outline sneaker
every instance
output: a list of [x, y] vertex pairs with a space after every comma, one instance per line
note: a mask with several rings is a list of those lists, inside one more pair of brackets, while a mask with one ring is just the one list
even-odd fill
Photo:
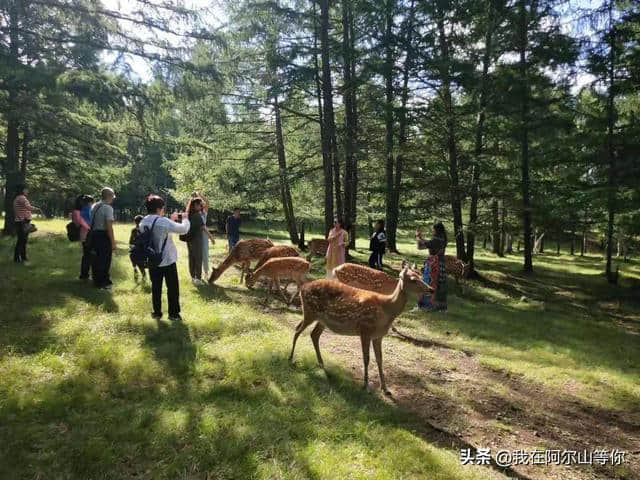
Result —
[[192, 281], [195, 286], [202, 286], [206, 284], [201, 280], [201, 279], [193, 278]]
[[81, 275], [77, 278], [80, 280], [84, 281], [89, 280], [89, 276], [87, 275], [85, 276]]
[[172, 321], [176, 322], [181, 321], [183, 320], [181, 316], [179, 314], [177, 315], [173, 315], [169, 316], [169, 320]]
[[109, 285], [105, 285], [101, 287], [99, 287], [99, 289], [107, 291], [111, 291], [112, 290], [112, 286], [110, 283]]
[[160, 312], [161, 313], [152, 312], [151, 316], [153, 317], [151, 318], [158, 320], [162, 318], [163, 314]]

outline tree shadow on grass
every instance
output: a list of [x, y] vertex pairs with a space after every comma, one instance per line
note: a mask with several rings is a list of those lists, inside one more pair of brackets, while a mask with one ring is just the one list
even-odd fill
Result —
[[[0, 258], [0, 268], [4, 274], [0, 278], [0, 322], [5, 332], [0, 338], [0, 349], [10, 349], [27, 353], [35, 353], [56, 343], [56, 336], [50, 333], [51, 311], [57, 309], [69, 309], [71, 313], [77, 301], [86, 304], [99, 313], [113, 314], [119, 312], [119, 305], [115, 300], [112, 292], [96, 289], [91, 282], [77, 280], [81, 255], [77, 245], [71, 244], [60, 234], [47, 234], [36, 238], [31, 245], [31, 264], [27, 266], [15, 264], [5, 257]], [[112, 274], [116, 288], [119, 282], [125, 275], [121, 262], [112, 263]], [[0, 254], [7, 250], [7, 242], [0, 243]], [[88, 315], [87, 322], [92, 321]]]
[[157, 327], [155, 328], [145, 325], [144, 331], [145, 339], [145, 344], [151, 348], [156, 358], [166, 365], [169, 370], [179, 381], [184, 382], [192, 375], [196, 356], [196, 347], [192, 342], [189, 327], [181, 321], [173, 321], [167, 322], [163, 320], [156, 320]]
[[[496, 358], [503, 358], [506, 363], [514, 361], [531, 363], [540, 368], [563, 367], [558, 364], [563, 356], [582, 367], [611, 369], [627, 376], [640, 376], [640, 347], [635, 336], [610, 323], [595, 322], [589, 315], [571, 315], [561, 312], [516, 308], [495, 304], [485, 304], [480, 311], [474, 303], [461, 299], [445, 316], [436, 317], [430, 316], [426, 318], [428, 330], [440, 332], [453, 332], [457, 336], [482, 343], [468, 349], [473, 352]], [[409, 328], [418, 332], [416, 336], [430, 336], [425, 329], [425, 316], [404, 315], [398, 325], [403, 334]], [[640, 399], [615, 384], [608, 386], [623, 409], [636, 408], [640, 405]]]
[[[147, 378], [128, 379], [127, 370], [108, 368], [97, 363], [91, 371], [83, 370], [35, 386], [28, 398], [21, 399], [20, 392], [9, 392], [7, 400], [0, 407], [0, 415], [5, 418], [0, 433], [3, 449], [0, 476], [4, 478], [21, 478], [42, 475], [61, 478], [177, 478], [188, 472], [192, 478], [270, 478], [290, 475], [308, 478], [342, 478], [352, 471], [384, 469], [398, 477], [429, 477], [458, 478], [456, 461], [444, 462], [417, 437], [447, 449], [465, 445], [460, 440], [416, 421], [415, 415], [386, 403], [376, 395], [363, 392], [359, 384], [340, 368], [332, 366], [330, 379], [305, 359], [293, 367], [286, 359], [286, 352], [277, 350], [237, 352], [232, 359], [213, 358], [218, 367], [213, 377], [196, 372], [182, 383], [174, 384], [152, 374]], [[167, 338], [174, 349], [182, 349], [183, 333], [176, 330], [149, 337], [151, 344]]]

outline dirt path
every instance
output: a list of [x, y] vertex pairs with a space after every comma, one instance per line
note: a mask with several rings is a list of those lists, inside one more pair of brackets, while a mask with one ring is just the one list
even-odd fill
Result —
[[[598, 449], [628, 451], [623, 467], [592, 465], [519, 465], [507, 470], [493, 466], [512, 478], [585, 480], [590, 479], [640, 479], [640, 413], [621, 415], [611, 411], [596, 409], [586, 405], [571, 392], [571, 384], [561, 391], [552, 391], [506, 372], [493, 370], [481, 364], [472, 352], [464, 352], [436, 342], [403, 336], [399, 327], [400, 335], [391, 332], [383, 344], [386, 378], [394, 397], [388, 401], [416, 414], [428, 433], [424, 434], [426, 440], [458, 450], [465, 448], [491, 448], [492, 458], [498, 450], [558, 450], [593, 451]], [[321, 340], [322, 351], [330, 354], [328, 363], [339, 363], [361, 382], [363, 373], [359, 338], [338, 336], [326, 331]], [[270, 310], [293, 330], [300, 318], [275, 310]], [[372, 390], [379, 394], [377, 367], [372, 355], [370, 370]]]

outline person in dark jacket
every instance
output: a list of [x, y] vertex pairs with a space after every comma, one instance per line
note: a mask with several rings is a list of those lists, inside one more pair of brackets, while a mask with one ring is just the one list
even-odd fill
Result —
[[132, 254], [136, 241], [141, 232], [140, 233], [139, 227], [141, 220], [142, 222], [143, 216], [141, 215], [136, 215], [134, 219], [135, 227], [131, 231], [129, 240], [130, 252], [130, 258], [132, 265], [134, 273], [134, 279], [137, 280], [139, 271], [142, 276], [143, 280], [146, 280], [146, 270], [144, 265], [140, 265], [134, 260], [134, 256]]
[[187, 243], [189, 262], [189, 269], [193, 284], [197, 286], [203, 285], [202, 276], [203, 250], [203, 233], [205, 226], [201, 212], [202, 212], [204, 205], [202, 198], [198, 197], [192, 197], [187, 206], [187, 212], [190, 225], [190, 229], [186, 237]]
[[432, 287], [433, 291], [431, 295], [423, 295], [419, 301], [418, 306], [421, 310], [428, 311], [447, 311], [447, 279], [445, 267], [445, 252], [447, 241], [446, 231], [444, 226], [440, 221], [434, 225], [433, 232], [433, 236], [431, 240], [424, 240], [420, 231], [416, 232], [417, 249], [429, 249], [429, 255], [424, 265], [423, 276], [423, 281]]
[[387, 243], [384, 220], [377, 220], [375, 227], [375, 231], [370, 240], [370, 245], [369, 250], [372, 252], [369, 258], [369, 266], [374, 269], [383, 270], [383, 265], [382, 260], [383, 256], [386, 251], [386, 243]]
[[241, 223], [240, 210], [236, 207], [233, 214], [228, 217], [226, 221], [226, 235], [228, 240], [229, 254], [240, 238], [240, 227]]

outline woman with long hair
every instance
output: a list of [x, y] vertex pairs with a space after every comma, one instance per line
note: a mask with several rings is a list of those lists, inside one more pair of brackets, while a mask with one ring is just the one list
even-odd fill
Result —
[[334, 225], [327, 238], [329, 243], [326, 255], [326, 276], [329, 280], [334, 278], [333, 269], [341, 264], [345, 263], [346, 247], [349, 242], [348, 232], [344, 228], [344, 223], [341, 218], [336, 217], [334, 220]]
[[201, 198], [203, 203], [201, 214], [203, 222], [202, 243], [202, 268], [205, 274], [205, 278], [209, 278], [209, 242], [210, 240], [212, 245], [215, 245], [215, 239], [207, 227], [207, 223], [209, 204], [207, 198], [203, 195], [195, 191], [192, 195], [192, 198]]
[[202, 280], [203, 254], [203, 231], [204, 223], [202, 213], [204, 203], [201, 197], [197, 196], [189, 199], [186, 210], [190, 224], [189, 232], [186, 235], [186, 241], [188, 250], [189, 262], [189, 271], [194, 285], [199, 286], [205, 284]]
[[445, 252], [447, 241], [447, 237], [445, 227], [441, 222], [436, 222], [433, 228], [433, 237], [429, 240], [424, 240], [422, 234], [419, 230], [416, 233], [417, 249], [429, 249], [429, 255], [424, 265], [423, 274], [423, 281], [432, 287], [433, 291], [430, 295], [423, 295], [419, 301], [418, 308], [425, 311], [447, 311], [447, 279], [445, 267]]

